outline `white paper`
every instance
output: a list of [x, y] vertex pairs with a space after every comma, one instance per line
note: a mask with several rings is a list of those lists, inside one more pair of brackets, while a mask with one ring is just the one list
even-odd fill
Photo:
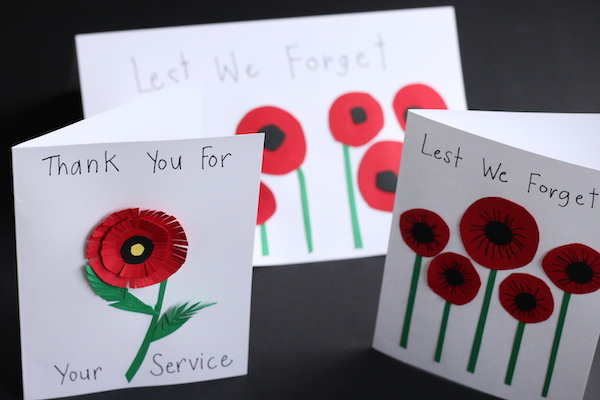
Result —
[[[52, 398], [131, 387], [164, 385], [209, 380], [246, 374], [247, 368], [253, 244], [263, 142], [261, 135], [213, 138], [201, 138], [198, 112], [189, 113], [190, 108], [201, 106], [198, 90], [190, 92], [182, 85], [88, 119], [13, 148], [13, 158], [19, 299], [24, 395], [26, 399]], [[161, 310], [163, 314], [172, 307], [211, 302], [217, 303], [199, 311], [174, 332], [151, 343], [140, 367], [129, 383], [125, 376], [151, 323], [152, 316], [111, 307], [107, 301], [95, 293], [85, 276], [86, 248], [91, 233], [113, 212], [138, 207], [143, 210], [159, 210], [175, 217], [184, 229], [189, 244], [184, 264], [168, 278]], [[160, 285], [153, 285], [128, 291], [152, 308], [158, 303]], [[211, 168], [213, 156], [219, 161]]]
[[[254, 264], [262, 266], [381, 255], [386, 251], [392, 204], [387, 211], [371, 207], [362, 195], [357, 180], [357, 172], [364, 155], [373, 144], [383, 141], [402, 142], [404, 134], [393, 107], [394, 96], [408, 85], [424, 84], [439, 94], [449, 109], [466, 109], [454, 12], [451, 7], [434, 8], [241, 22], [78, 35], [76, 40], [84, 113], [89, 116], [131, 99], [188, 79], [201, 79], [205, 86], [203, 131], [218, 135], [233, 135], [244, 116], [252, 109], [264, 106], [276, 106], [291, 114], [301, 125], [307, 144], [306, 155], [299, 169], [282, 175], [262, 174], [262, 182], [271, 189], [276, 200], [276, 212], [256, 232]], [[330, 107], [339, 96], [352, 92], [367, 92], [380, 105], [384, 123], [377, 135], [366, 143], [349, 149], [349, 167], [358, 222], [353, 225], [343, 146], [333, 138], [328, 121]], [[299, 172], [303, 172], [307, 202], [303, 202]], [[263, 249], [263, 243], [268, 244], [268, 252]]]
[[[553, 372], [547, 373], [564, 294], [542, 269], [542, 261], [551, 250], [562, 245], [580, 243], [599, 251], [600, 245], [594, 222], [599, 220], [600, 163], [594, 153], [599, 141], [600, 115], [484, 112], [472, 111], [421, 111], [411, 112], [405, 145], [374, 338], [374, 348], [395, 358], [457, 382], [503, 398], [518, 399], [579, 399], [583, 397], [600, 330], [600, 320], [595, 317], [600, 312], [599, 291], [570, 296]], [[472, 365], [473, 345], [491, 271], [474, 261], [461, 238], [460, 223], [468, 207], [481, 198], [498, 197], [523, 206], [536, 221], [539, 232], [539, 243], [531, 261], [522, 267], [497, 271], [480, 348]], [[425, 209], [437, 213], [449, 227], [449, 241], [441, 251], [458, 253], [470, 259], [481, 280], [481, 287], [473, 300], [463, 305], [451, 305], [440, 361], [435, 362], [446, 301], [429, 287], [427, 275], [430, 264], [437, 256], [422, 257], [422, 267], [418, 276], [412, 317], [407, 341], [401, 347], [416, 256], [403, 239], [399, 227], [400, 215], [412, 209]], [[513, 273], [531, 274], [549, 286], [554, 306], [552, 314], [544, 321], [525, 324], [511, 380], [507, 384], [508, 366], [520, 323], [501, 306], [499, 285]], [[542, 396], [544, 385], [548, 387], [546, 397]], [[482, 212], [482, 218], [495, 219]]]

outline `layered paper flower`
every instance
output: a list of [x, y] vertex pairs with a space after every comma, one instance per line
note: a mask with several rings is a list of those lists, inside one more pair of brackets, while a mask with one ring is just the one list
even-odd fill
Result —
[[163, 281], [177, 271], [183, 264], [186, 258], [188, 242], [184, 230], [175, 218], [160, 211], [140, 210], [136, 208], [131, 208], [113, 213], [95, 228], [88, 242], [86, 256], [90, 265], [99, 278], [112, 286], [137, 288], [152, 285]]
[[393, 100], [393, 107], [397, 118], [403, 130], [406, 130], [406, 125], [407, 113], [409, 109], [447, 109], [446, 103], [437, 91], [427, 85], [419, 83], [408, 85], [399, 90]]
[[391, 141], [382, 141], [374, 144], [366, 151], [360, 163], [358, 171], [358, 183], [361, 194], [369, 206], [375, 209], [388, 212], [393, 211], [394, 201], [403, 145], [401, 142]]
[[554, 248], [543, 257], [542, 268], [553, 283], [563, 291], [563, 296], [552, 348], [548, 364], [545, 381], [542, 391], [542, 396], [547, 397], [549, 391], [554, 368], [558, 354], [559, 345], [566, 318], [569, 303], [572, 294], [580, 295], [594, 292], [600, 289], [600, 253], [592, 248], [581, 243], [573, 243]]
[[523, 336], [525, 325], [529, 323], [538, 323], [546, 320], [552, 315], [554, 308], [554, 303], [552, 294], [547, 284], [540, 279], [532, 275], [520, 273], [513, 273], [506, 278], [499, 286], [499, 296], [502, 307], [510, 314], [519, 321], [516, 332], [505, 378], [505, 383], [511, 386]]
[[266, 223], [273, 215], [275, 212], [277, 207], [275, 197], [270, 188], [262, 182], [260, 184], [259, 195], [257, 219], [256, 225], [260, 226], [262, 247], [262, 254], [266, 256], [269, 254], [269, 250]]
[[400, 215], [399, 222], [400, 233], [405, 243], [416, 253], [409, 294], [400, 340], [400, 346], [404, 348], [408, 347], [408, 340], [412, 316], [419, 279], [420, 271], [422, 263], [422, 257], [431, 257], [440, 253], [444, 248], [448, 242], [450, 235], [449, 227], [441, 217], [432, 211], [424, 209], [412, 209], [404, 212]]
[[438, 338], [434, 360], [440, 363], [444, 342], [445, 334], [450, 312], [451, 305], [463, 305], [468, 303], [475, 298], [481, 286], [481, 282], [478, 274], [471, 262], [468, 258], [456, 253], [449, 252], [440, 254], [431, 261], [428, 269], [427, 278], [428, 285], [432, 290], [446, 301]]

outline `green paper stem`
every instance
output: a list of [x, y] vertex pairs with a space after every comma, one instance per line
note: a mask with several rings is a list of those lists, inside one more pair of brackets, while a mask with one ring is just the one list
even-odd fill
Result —
[[439, 333], [436, 350], [435, 355], [435, 361], [439, 363], [441, 360], [441, 356], [443, 348], [445, 337], [451, 306], [452, 303], [446, 301]]
[[422, 261], [422, 256], [417, 253], [415, 260], [408, 301], [401, 336], [400, 342], [400, 346], [407, 349], [407, 344], [412, 316], [416, 294], [420, 272]]
[[312, 234], [310, 219], [308, 203], [308, 198], [307, 193], [306, 184], [303, 171], [299, 168], [297, 169], [298, 175], [301, 195], [302, 207], [304, 221], [306, 241], [307, 241], [308, 252], [310, 253], [313, 251]]
[[526, 323], [519, 321], [516, 332], [509, 362], [505, 379], [505, 384], [510, 385], [512, 384], [512, 381], [521, 344]]
[[158, 297], [155, 308], [155, 312], [143, 341], [133, 361], [125, 375], [128, 382], [132, 382], [131, 381], [139, 369], [148, 351], [159, 316], [161, 312], [162, 305], [166, 288], [167, 280], [164, 280], [160, 285]]
[[544, 384], [542, 393], [542, 397], [547, 397], [557, 356], [562, 333], [564, 326], [566, 315], [571, 294], [567, 292], [564, 292], [559, 316], [552, 347], [548, 366]]
[[351, 215], [352, 224], [354, 239], [354, 244], [356, 249], [363, 248], [362, 240], [358, 218], [354, 189], [353, 179], [351, 167], [350, 154], [350, 148], [347, 144], [343, 144], [344, 157], [348, 196]]
[[268, 256], [269, 254], [268, 238], [267, 237], [266, 223], [264, 223], [260, 225], [261, 236], [262, 252], [263, 257], [264, 256]]
[[474, 373], [481, 344], [488, 312], [497, 272], [496, 270], [490, 270], [485, 294], [475, 336], [472, 347], [467, 370], [469, 372]]

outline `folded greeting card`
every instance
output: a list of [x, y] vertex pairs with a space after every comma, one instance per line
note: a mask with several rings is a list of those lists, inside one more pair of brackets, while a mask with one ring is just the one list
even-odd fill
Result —
[[13, 147], [13, 163], [24, 398], [28, 399], [53, 398], [123, 388], [193, 382], [243, 375], [247, 369], [253, 240], [260, 179], [263, 139], [262, 134], [214, 138], [200, 138], [198, 89], [194, 86], [183, 85], [123, 106]]
[[457, 382], [503, 398], [520, 399], [582, 399], [600, 331], [600, 267], [600, 240], [596, 222], [600, 221], [600, 160], [597, 156], [600, 128], [600, 115], [421, 110], [410, 113], [382, 287], [374, 340], [374, 348], [395, 358]]
[[192, 78], [201, 78], [205, 83], [204, 130], [221, 136], [261, 131], [266, 134], [255, 247], [255, 265], [274, 265], [385, 254], [407, 108], [466, 108], [454, 12], [451, 7], [434, 8], [241, 22], [78, 35], [76, 41], [84, 114], [91, 115], [128, 100]]

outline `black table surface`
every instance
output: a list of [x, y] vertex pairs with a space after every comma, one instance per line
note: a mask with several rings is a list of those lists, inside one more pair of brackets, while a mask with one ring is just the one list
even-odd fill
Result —
[[[232, 21], [448, 5], [455, 6], [467, 100], [469, 109], [565, 112], [600, 112], [600, 3], [593, 1], [470, 0], [458, 1], [361, 0], [197, 1], [188, 0], [100, 1], [33, 1], [3, 0], [0, 4], [0, 126], [4, 146], [0, 176], [6, 192], [5, 206], [0, 214], [0, 317], [1, 347], [0, 399], [18, 399], [22, 397], [18, 318], [10, 146], [82, 119], [82, 114], [76, 70], [74, 35], [78, 33]], [[249, 364], [248, 376], [191, 384], [114, 391], [76, 397], [83, 399], [344, 399], [488, 399], [492, 397], [408, 366], [370, 349], [385, 257], [254, 269]], [[586, 394], [588, 400], [600, 398], [600, 362], [597, 352]]]

